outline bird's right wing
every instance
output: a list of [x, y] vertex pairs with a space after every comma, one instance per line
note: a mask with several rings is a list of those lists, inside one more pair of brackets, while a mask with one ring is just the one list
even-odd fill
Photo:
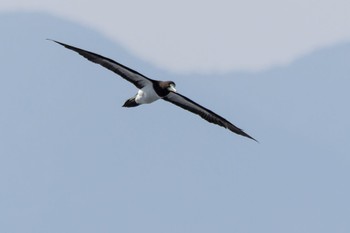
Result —
[[208, 109], [198, 104], [186, 97], [176, 92], [170, 92], [167, 96], [163, 98], [163, 99], [176, 105], [193, 113], [198, 115], [202, 118], [211, 123], [213, 123], [228, 129], [233, 132], [242, 136], [247, 137], [255, 141], [257, 140], [255, 139], [246, 133], [241, 129], [237, 127], [231, 123], [227, 120]]

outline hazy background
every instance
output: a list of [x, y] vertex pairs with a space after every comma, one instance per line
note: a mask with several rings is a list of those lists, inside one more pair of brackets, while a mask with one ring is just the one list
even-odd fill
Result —
[[[239, 232], [350, 232], [349, 146], [350, 114], [349, 107], [350, 42], [336, 43], [297, 58], [290, 63], [261, 71], [223, 72], [220, 64], [203, 70], [194, 66], [168, 69], [171, 65], [162, 65], [153, 59], [139, 59], [133, 50], [92, 26], [85, 26], [64, 18], [42, 13], [0, 13], [0, 65], [0, 232], [7, 232]], [[52, 38], [111, 57], [155, 79], [168, 79], [176, 81], [178, 91], [222, 115], [259, 140], [259, 144], [204, 121], [198, 117], [163, 101], [132, 109], [120, 108], [125, 100], [137, 92], [134, 87], [111, 72], [87, 61], [78, 55], [45, 39]], [[206, 58], [226, 61], [227, 57], [213, 55]], [[186, 55], [199, 54], [187, 47]], [[183, 48], [174, 44], [171, 49]], [[183, 74], [184, 69], [191, 73]]]
[[2, 0], [0, 10], [6, 11], [31, 10], [46, 12], [59, 16], [65, 19], [70, 19], [92, 28], [126, 48], [133, 54], [162, 68], [183, 73], [189, 71], [203, 72], [240, 70], [245, 69], [263, 70], [278, 64], [286, 64], [301, 56], [323, 47], [350, 40], [350, 1], [346, 0], [217, 0], [179, 0], [175, 1], [153, 0], [130, 0], [126, 1], [114, 0], [87, 1], [83, 0]]

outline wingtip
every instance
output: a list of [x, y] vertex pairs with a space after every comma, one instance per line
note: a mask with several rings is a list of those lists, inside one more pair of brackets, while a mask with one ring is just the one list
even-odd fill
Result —
[[67, 45], [63, 43], [53, 39], [47, 38], [46, 40], [54, 42], [65, 47], [67, 47]]
[[254, 138], [252, 137], [248, 137], [251, 139], [255, 141], [255, 142], [260, 144], [260, 142]]
[[51, 41], [57, 43], [58, 43], [56, 40], [48, 38], [46, 38], [46, 40]]
[[256, 141], [254, 142], [261, 143], [259, 141], [247, 134], [248, 133], [243, 132], [242, 136], [244, 136], [250, 139]]

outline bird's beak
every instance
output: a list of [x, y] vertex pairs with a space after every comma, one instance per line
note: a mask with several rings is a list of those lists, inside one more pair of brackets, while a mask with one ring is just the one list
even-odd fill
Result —
[[172, 92], [176, 92], [176, 90], [174, 86], [175, 85], [170, 85], [168, 88], [168, 90]]

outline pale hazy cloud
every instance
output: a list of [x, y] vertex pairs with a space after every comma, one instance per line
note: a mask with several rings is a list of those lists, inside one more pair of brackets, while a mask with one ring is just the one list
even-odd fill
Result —
[[350, 1], [346, 0], [256, 0], [234, 1], [217, 0], [213, 1], [186, 0], [170, 1], [153, 0], [147, 1], [134, 0], [126, 1], [117, 1], [103, 0], [99, 1], [65, 0], [8, 0], [0, 5], [0, 10], [34, 10], [45, 11], [88, 25], [109, 37], [117, 41], [142, 58], [164, 68], [179, 71], [196, 71], [203, 72], [213, 70], [221, 71], [247, 69], [264, 69], [274, 65], [288, 62], [306, 53], [318, 48], [345, 41], [350, 39]]

